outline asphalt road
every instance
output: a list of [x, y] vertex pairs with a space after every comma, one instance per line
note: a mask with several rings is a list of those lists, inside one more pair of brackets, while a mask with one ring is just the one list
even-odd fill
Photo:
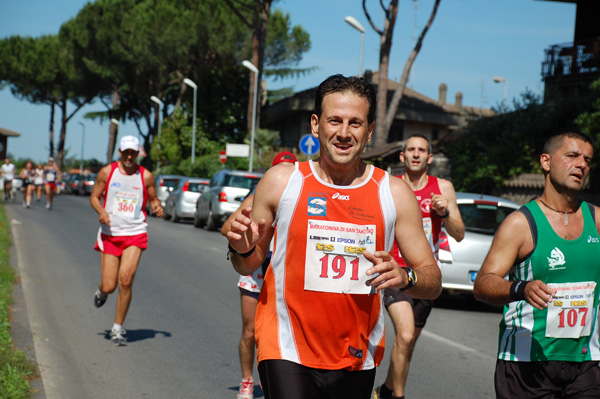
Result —
[[[149, 249], [144, 252], [134, 286], [133, 301], [124, 327], [127, 331], [128, 346], [115, 347], [107, 337], [114, 318], [115, 295], [110, 296], [104, 307], [97, 309], [93, 306], [93, 294], [99, 279], [99, 254], [93, 250], [98, 224], [96, 215], [89, 205], [88, 197], [58, 196], [52, 211], [44, 210], [44, 199], [27, 210], [18, 202], [5, 204], [7, 215], [11, 222], [14, 242], [13, 263], [17, 267], [21, 283], [16, 290], [16, 312], [15, 331], [21, 331], [19, 344], [38, 361], [42, 379], [35, 383], [39, 391], [33, 399], [106, 398], [235, 398], [240, 376], [237, 348], [241, 329], [237, 275], [226, 259], [226, 240], [217, 233], [195, 228], [191, 223], [174, 223], [149, 217]], [[415, 350], [407, 388], [407, 398], [492, 398], [499, 310], [457, 297], [444, 296], [438, 300]], [[376, 385], [382, 384], [387, 371], [389, 351], [377, 373]], [[387, 319], [387, 346], [391, 348], [394, 330]], [[264, 397], [257, 385], [254, 397]]]

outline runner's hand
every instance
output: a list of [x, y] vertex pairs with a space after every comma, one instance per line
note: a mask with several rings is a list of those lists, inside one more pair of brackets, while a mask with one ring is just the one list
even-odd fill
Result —
[[375, 265], [366, 271], [367, 276], [375, 276], [365, 283], [369, 286], [373, 286], [377, 290], [381, 290], [385, 288], [404, 288], [408, 283], [408, 277], [401, 267], [396, 261], [390, 253], [383, 251], [377, 251], [373, 253], [366, 251], [363, 254], [366, 259]]
[[231, 223], [231, 227], [229, 232], [226, 235], [232, 247], [239, 253], [246, 253], [256, 246], [257, 244], [264, 235], [266, 230], [266, 224], [263, 218], [258, 224], [254, 223], [250, 216], [252, 209], [251, 207], [247, 207], [240, 212]]
[[548, 304], [552, 302], [552, 298], [556, 295], [557, 290], [550, 287], [540, 280], [536, 280], [527, 284], [525, 288], [525, 299], [534, 307], [540, 310], [548, 307]]

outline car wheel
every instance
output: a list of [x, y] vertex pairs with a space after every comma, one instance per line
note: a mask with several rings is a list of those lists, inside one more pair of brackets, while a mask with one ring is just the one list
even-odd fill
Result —
[[194, 215], [194, 219], [193, 224], [195, 228], [202, 228], [203, 226], [201, 219], [200, 219], [198, 214], [197, 211]]
[[217, 229], [217, 224], [213, 214], [212, 210], [209, 210], [208, 216], [206, 224], [208, 230], [211, 231], [216, 231]]
[[165, 206], [163, 219], [166, 221], [170, 220], [170, 216], [171, 217], [168, 211], [168, 207], [167, 209]]

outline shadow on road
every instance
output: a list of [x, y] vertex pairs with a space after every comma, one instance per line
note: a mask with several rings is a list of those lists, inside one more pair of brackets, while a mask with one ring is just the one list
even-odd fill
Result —
[[[165, 337], [172, 337], [170, 332], [159, 331], [148, 329], [138, 329], [136, 330], [127, 330], [126, 337], [127, 343], [131, 343], [147, 339], [151, 339], [155, 338], [159, 334]], [[110, 330], [106, 330], [103, 334], [105, 339], [110, 340]]]
[[462, 310], [478, 312], [497, 313], [502, 313], [503, 307], [491, 305], [478, 301], [474, 298], [472, 294], [467, 294], [453, 295], [444, 290], [439, 298], [434, 301], [434, 307], [457, 310]]

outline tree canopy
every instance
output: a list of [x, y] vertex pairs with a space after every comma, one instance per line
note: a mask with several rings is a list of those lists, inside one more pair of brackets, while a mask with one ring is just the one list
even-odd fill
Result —
[[[489, 194], [500, 188], [504, 181], [523, 173], [541, 173], [539, 158], [545, 142], [551, 135], [567, 131], [586, 131], [594, 137], [597, 146], [600, 142], [600, 125], [591, 123], [588, 129], [582, 127], [582, 121], [593, 121], [593, 104], [595, 104], [597, 115], [600, 110], [600, 93], [560, 99], [552, 102], [543, 103], [540, 97], [528, 91], [522, 94], [520, 99], [514, 99], [512, 111], [499, 113], [495, 116], [472, 121], [465, 131], [449, 139], [446, 144], [446, 153], [452, 166], [451, 171], [453, 182], [457, 190]], [[598, 168], [592, 165], [592, 179], [598, 179], [594, 170]]]
[[[246, 133], [246, 115], [248, 86], [247, 71], [240, 63], [252, 54], [252, 33], [222, 0], [167, 0], [159, 2], [152, 0], [98, 0], [86, 4], [76, 16], [63, 24], [58, 35], [38, 38], [13, 37], [0, 41], [0, 84], [9, 84], [14, 94], [32, 102], [46, 103], [51, 106], [50, 139], [53, 143], [54, 106], [61, 111], [61, 131], [58, 153], [50, 149], [50, 153], [62, 161], [67, 122], [81, 106], [94, 100], [104, 105], [86, 117], [108, 121], [112, 119], [132, 121], [137, 127], [147, 153], [164, 164], [175, 163], [191, 157], [191, 147], [184, 146], [174, 155], [162, 147], [152, 150], [157, 137], [159, 119], [166, 121], [177, 110], [181, 110], [177, 117], [191, 125], [194, 90], [182, 82], [186, 77], [197, 84], [197, 148], [200, 154], [203, 137], [219, 143], [241, 142]], [[267, 60], [274, 67], [288, 68], [299, 62], [303, 53], [311, 46], [308, 35], [300, 26], [291, 26], [288, 16], [276, 10], [269, 20], [273, 22], [273, 34], [266, 39]], [[107, 161], [112, 160], [117, 134], [117, 125], [110, 123]], [[164, 103], [162, 118], [158, 118], [156, 105], [149, 100], [154, 95]], [[67, 112], [68, 101], [75, 106], [75, 111]]]

